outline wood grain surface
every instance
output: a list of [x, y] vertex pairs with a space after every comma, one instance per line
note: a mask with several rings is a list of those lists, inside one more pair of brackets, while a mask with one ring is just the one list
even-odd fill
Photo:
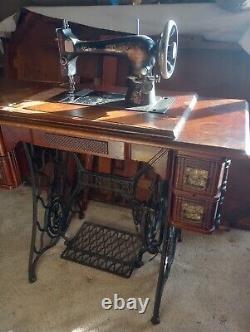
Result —
[[[178, 137], [174, 140], [169, 140], [168, 129], [189, 101], [193, 94], [176, 94], [176, 103], [169, 113], [164, 115], [160, 114], [145, 113], [101, 107], [75, 105], [47, 102], [51, 95], [59, 93], [60, 89], [43, 84], [35, 84], [18, 82], [4, 81], [0, 84], [1, 95], [0, 100], [0, 123], [27, 128], [36, 128], [63, 134], [76, 135], [76, 137], [106, 137], [127, 142], [138, 142], [161, 146], [174, 146], [178, 148], [185, 147], [189, 149], [207, 149], [212, 152], [221, 153], [228, 157], [232, 155], [242, 157], [249, 153], [249, 132], [248, 103], [242, 100], [226, 99], [199, 99], [191, 113]], [[114, 87], [113, 91], [118, 91]]]

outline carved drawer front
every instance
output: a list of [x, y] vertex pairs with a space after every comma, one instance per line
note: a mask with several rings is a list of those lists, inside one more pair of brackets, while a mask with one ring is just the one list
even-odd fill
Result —
[[174, 224], [178, 227], [206, 233], [213, 231], [215, 227], [215, 222], [217, 214], [217, 210], [219, 201], [218, 197], [213, 200], [199, 197], [200, 198], [194, 198], [187, 196], [182, 196], [174, 195], [173, 208], [173, 212], [172, 219]]
[[177, 158], [177, 166], [175, 174], [175, 188], [179, 190], [190, 192], [197, 192], [201, 194], [211, 195], [215, 196], [218, 192], [221, 185], [222, 177], [223, 173], [224, 165], [221, 161], [206, 160], [198, 159], [192, 157], [179, 155]]
[[85, 138], [70, 136], [61, 135], [39, 131], [33, 131], [33, 143], [40, 146], [74, 152], [81, 153], [87, 153], [95, 155], [104, 156], [111, 158], [118, 159], [124, 159], [124, 150], [125, 150], [123, 142], [112, 142], [104, 140], [98, 140], [90, 138]]

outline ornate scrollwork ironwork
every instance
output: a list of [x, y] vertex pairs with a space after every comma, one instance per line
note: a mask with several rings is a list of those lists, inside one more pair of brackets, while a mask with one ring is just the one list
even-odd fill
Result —
[[164, 220], [163, 220], [165, 205], [163, 201], [162, 204], [160, 202], [155, 208], [147, 207], [145, 208], [144, 213], [142, 220], [141, 227], [141, 233], [143, 242], [149, 253], [154, 254], [159, 253], [162, 242], [163, 228], [163, 224]]
[[46, 231], [50, 238], [58, 238], [65, 230], [65, 226], [63, 216], [64, 211], [65, 207], [60, 197], [56, 196], [51, 198], [49, 205], [46, 209], [45, 212], [45, 217]]
[[31, 145], [24, 144], [26, 156], [29, 164], [32, 187], [33, 203], [33, 221], [29, 263], [29, 281], [32, 282], [36, 281], [36, 266], [39, 259], [47, 250], [54, 246], [65, 233], [69, 224], [71, 208], [67, 203], [69, 199], [72, 204], [71, 196], [73, 183], [69, 182], [66, 174], [68, 158], [68, 153], [53, 150], [37, 148]]
[[[47, 250], [55, 245], [62, 236], [70, 244], [70, 240], [65, 235], [70, 222], [74, 207], [79, 206], [82, 217], [84, 204], [79, 204], [84, 188], [103, 188], [123, 195], [131, 202], [134, 221], [139, 233], [140, 246], [132, 267], [141, 267], [142, 263], [142, 256], [146, 251], [154, 255], [161, 253], [161, 261], [152, 323], [159, 323], [159, 310], [164, 284], [168, 278], [175, 254], [176, 243], [180, 236], [179, 232], [170, 223], [170, 217], [167, 202], [171, 192], [171, 184], [173, 180], [173, 173], [170, 180], [160, 180], [158, 175], [153, 172], [152, 164], [168, 152], [164, 149], [160, 150], [148, 163], [144, 163], [134, 177], [128, 178], [92, 172], [84, 168], [77, 154], [70, 154], [74, 159], [77, 172], [75, 181], [69, 181], [67, 171], [68, 153], [55, 150], [43, 150], [40, 156], [35, 147], [24, 144], [25, 149], [31, 173], [33, 200], [33, 218], [32, 235], [29, 262], [29, 282], [36, 282], [36, 266], [39, 259]], [[146, 174], [151, 183], [148, 198], [141, 202], [137, 197], [137, 189], [141, 178]], [[47, 189], [43, 189], [43, 177], [47, 177]], [[42, 207], [42, 215], [40, 210]]]
[[152, 254], [156, 254], [160, 252], [160, 248], [162, 243], [163, 232], [163, 228], [167, 201], [166, 197], [167, 193], [167, 185], [166, 181], [160, 181], [158, 176], [156, 174], [152, 181], [150, 189], [150, 194], [148, 200], [142, 202], [135, 200], [132, 205], [132, 212], [135, 225], [139, 228], [144, 248], [144, 250]]

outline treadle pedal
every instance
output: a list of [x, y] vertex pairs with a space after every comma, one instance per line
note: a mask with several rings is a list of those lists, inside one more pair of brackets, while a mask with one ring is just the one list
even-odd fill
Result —
[[129, 278], [136, 266], [138, 252], [142, 246], [141, 241], [138, 235], [132, 233], [93, 223], [88, 222], [84, 222], [77, 234], [68, 243], [66, 249], [62, 252], [61, 257], [67, 260], [73, 261], [80, 264], [89, 266], [119, 275], [123, 277]]

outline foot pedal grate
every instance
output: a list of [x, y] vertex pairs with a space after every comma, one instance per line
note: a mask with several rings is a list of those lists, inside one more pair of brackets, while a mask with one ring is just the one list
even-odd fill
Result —
[[62, 258], [68, 260], [84, 265], [90, 266], [116, 274], [123, 277], [129, 278], [136, 266], [138, 253], [142, 245], [138, 235], [128, 232], [115, 229], [109, 227], [88, 222], [85, 222], [73, 239], [68, 242], [66, 248], [61, 255]]

